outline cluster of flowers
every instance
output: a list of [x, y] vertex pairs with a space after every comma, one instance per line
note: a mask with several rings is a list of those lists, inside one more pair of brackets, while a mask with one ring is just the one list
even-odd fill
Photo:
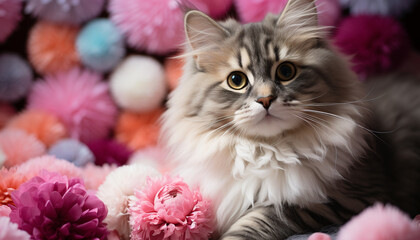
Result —
[[[161, 174], [153, 167], [143, 164], [126, 165], [115, 169], [110, 172], [85, 172], [80, 168], [69, 162], [50, 156], [44, 156], [30, 160], [22, 164], [8, 169], [3, 167], [0, 171], [0, 239], [112, 239], [208, 239], [214, 226], [210, 202], [204, 199], [198, 190], [193, 190], [184, 182], [180, 179]], [[99, 186], [99, 190], [85, 187], [84, 180], [92, 182], [91, 178], [99, 178], [102, 182]]]

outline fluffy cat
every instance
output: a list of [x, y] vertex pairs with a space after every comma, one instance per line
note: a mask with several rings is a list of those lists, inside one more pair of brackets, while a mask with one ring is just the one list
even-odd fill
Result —
[[[224, 239], [284, 239], [295, 233], [318, 230], [324, 226], [343, 223], [375, 201], [393, 202], [390, 193], [398, 186], [386, 178], [391, 160], [379, 157], [377, 141], [380, 137], [373, 134], [371, 123], [377, 119], [370, 109], [370, 103], [377, 99], [373, 92], [365, 92], [357, 77], [349, 68], [347, 59], [337, 53], [325, 38], [325, 28], [318, 26], [316, 7], [312, 0], [290, 0], [281, 16], [268, 15], [262, 22], [242, 25], [232, 19], [218, 23], [199, 11], [189, 11], [185, 17], [185, 28], [187, 37], [186, 62], [183, 76], [177, 89], [173, 91], [168, 102], [168, 108], [163, 119], [164, 139], [170, 150], [173, 167], [190, 185], [199, 187], [202, 193], [213, 201], [217, 223], [217, 234]], [[412, 201], [401, 205], [403, 210], [418, 212], [419, 188], [411, 183], [419, 180], [418, 171], [419, 160], [417, 152], [407, 158], [414, 178], [400, 184], [411, 184], [405, 193], [393, 195], [403, 198], [412, 190], [418, 194], [409, 196]], [[405, 158], [392, 167], [403, 169]], [[392, 130], [395, 126], [385, 126]]]

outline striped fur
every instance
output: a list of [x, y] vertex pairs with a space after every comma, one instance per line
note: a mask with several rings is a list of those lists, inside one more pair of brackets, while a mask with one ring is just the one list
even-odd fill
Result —
[[[186, 62], [184, 74], [178, 87], [171, 94], [163, 121], [163, 137], [170, 151], [172, 168], [192, 186], [200, 187], [202, 194], [213, 201], [218, 228], [213, 238], [220, 236], [224, 239], [284, 239], [293, 234], [318, 230], [327, 225], [340, 225], [359, 212], [376, 201], [397, 203], [390, 193], [399, 187], [386, 177], [393, 160], [380, 157], [381, 143], [371, 129], [377, 129], [370, 124], [380, 119], [370, 109], [370, 103], [381, 96], [374, 91], [365, 92], [343, 56], [337, 53], [325, 38], [325, 30], [317, 25], [315, 4], [310, 0], [291, 0], [281, 16], [268, 15], [263, 22], [241, 25], [232, 19], [222, 22], [217, 22], [200, 12], [192, 11], [186, 14], [185, 27], [188, 39], [185, 54]], [[236, 90], [228, 86], [227, 77], [234, 71], [241, 71], [249, 78], [246, 87]], [[293, 63], [296, 68], [296, 76], [287, 81], [280, 81], [275, 71], [284, 62]], [[408, 192], [397, 194], [400, 198], [409, 195], [411, 200], [406, 202], [406, 208], [414, 213], [419, 208], [407, 206], [414, 200], [418, 200], [418, 192], [414, 195]], [[404, 165], [404, 161], [411, 162], [412, 174], [417, 180], [419, 165], [414, 159], [411, 155], [397, 166]], [[266, 108], [257, 100], [263, 97], [270, 98], [270, 105]]]

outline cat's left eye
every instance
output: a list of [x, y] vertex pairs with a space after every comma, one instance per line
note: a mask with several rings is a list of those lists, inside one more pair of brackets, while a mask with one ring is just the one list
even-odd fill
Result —
[[235, 90], [240, 90], [244, 88], [248, 85], [248, 79], [244, 72], [237, 71], [233, 71], [235, 72], [230, 73], [227, 78], [227, 83], [229, 87]]
[[296, 75], [297, 69], [296, 71], [296, 67], [293, 63], [289, 62], [283, 62], [277, 67], [276, 72], [276, 76], [280, 81], [284, 81], [283, 82], [292, 80]]

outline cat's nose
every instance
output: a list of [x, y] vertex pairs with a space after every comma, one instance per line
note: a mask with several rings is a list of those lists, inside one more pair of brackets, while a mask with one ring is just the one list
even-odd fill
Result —
[[261, 104], [262, 104], [265, 109], [268, 109], [273, 101], [274, 101], [276, 97], [272, 95], [265, 97], [260, 97], [255, 101], [257, 102]]

